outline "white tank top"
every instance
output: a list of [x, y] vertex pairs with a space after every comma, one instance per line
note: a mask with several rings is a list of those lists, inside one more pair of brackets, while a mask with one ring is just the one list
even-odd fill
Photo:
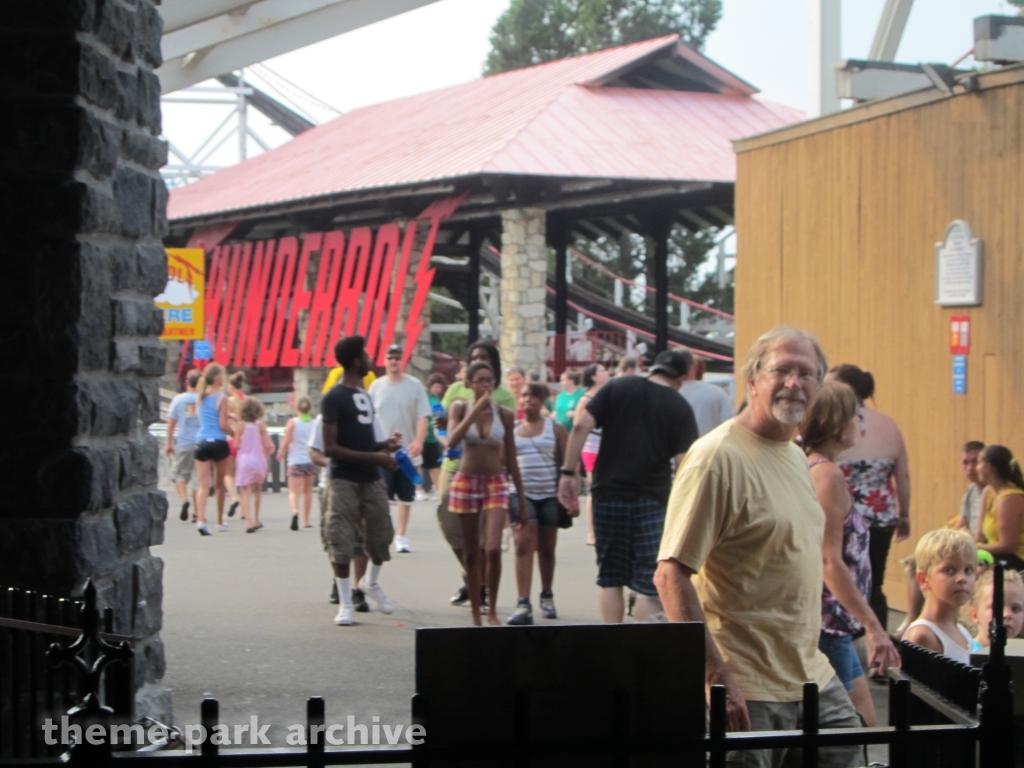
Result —
[[298, 418], [294, 418], [293, 441], [288, 452], [287, 463], [289, 467], [312, 463], [309, 452], [309, 446], [313, 433], [315, 420], [303, 421]]
[[918, 619], [909, 625], [907, 629], [919, 625], [928, 627], [936, 636], [942, 645], [942, 654], [948, 658], [966, 665], [970, 664], [970, 649], [972, 638], [969, 632], [962, 626], [957, 623], [957, 627], [967, 644], [967, 648], [961, 647], [935, 624], [925, 619]]

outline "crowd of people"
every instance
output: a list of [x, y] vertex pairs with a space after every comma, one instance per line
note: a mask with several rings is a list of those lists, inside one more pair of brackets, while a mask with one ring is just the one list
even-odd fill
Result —
[[[580, 515], [582, 482], [589, 486], [585, 504], [589, 543], [595, 547], [599, 611], [603, 623], [624, 622], [628, 610], [635, 621], [699, 621], [705, 623], [707, 685], [725, 685], [729, 724], [733, 730], [799, 728], [804, 682], [818, 682], [821, 727], [850, 727], [877, 722], [868, 681], [901, 663], [894, 639], [901, 637], [961, 662], [987, 645], [992, 612], [992, 561], [1006, 563], [1004, 623], [1013, 637], [1024, 623], [1024, 474], [1008, 448], [971, 441], [962, 446], [961, 465], [968, 484], [958, 511], [946, 527], [922, 535], [907, 563], [908, 619], [890, 635], [883, 579], [891, 543], [909, 538], [911, 489], [907, 449], [896, 422], [873, 407], [874, 377], [851, 363], [828, 368], [825, 353], [811, 334], [779, 327], [758, 338], [736, 375], [745, 396], [738, 415], [726, 391], [703, 380], [704, 362], [681, 348], [660, 353], [644, 374], [637, 358], [623, 357], [614, 375], [601, 364], [562, 373], [556, 397], [534, 372], [512, 367], [503, 379], [499, 351], [490, 343], [474, 343], [456, 382], [434, 373], [425, 384], [402, 370], [402, 347], [385, 350], [385, 376], [375, 380], [363, 337], [344, 337], [334, 350], [342, 371], [328, 381], [316, 418], [309, 397], [299, 397], [277, 454], [287, 464], [293, 530], [310, 526], [313, 484], [321, 466], [321, 534], [334, 577], [335, 624], [352, 625], [355, 612], [393, 609], [378, 579], [392, 552], [411, 553], [407, 530], [418, 481], [436, 490], [438, 525], [463, 574], [451, 604], [469, 605], [473, 624], [501, 624], [496, 598], [502, 573], [502, 541], [512, 530], [517, 603], [506, 624], [532, 625], [534, 559], [540, 569], [539, 615], [555, 620], [554, 582], [558, 533]], [[224, 369], [213, 364], [188, 374], [188, 391], [173, 400], [168, 418], [167, 450], [185, 521], [191, 504], [199, 534], [209, 535], [205, 508], [213, 488], [219, 529], [226, 530], [225, 501], [238, 489], [247, 531], [259, 531], [260, 490], [272, 450], [260, 404], [233, 375], [226, 394]], [[847, 765], [851, 750], [825, 750], [825, 764]], [[780, 756], [746, 752], [747, 765], [769, 765]], [[199, 484], [192, 499], [186, 493], [193, 464]], [[866, 666], [854, 642], [863, 635]], [[395, 526], [388, 501], [398, 505]]]

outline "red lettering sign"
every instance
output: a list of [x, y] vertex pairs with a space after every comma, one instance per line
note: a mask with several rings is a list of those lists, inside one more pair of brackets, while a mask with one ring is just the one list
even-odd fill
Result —
[[[404, 237], [397, 223], [382, 225], [375, 234], [367, 227], [356, 228], [346, 235], [339, 231], [303, 234], [301, 251], [296, 237], [215, 247], [211, 252], [206, 297], [206, 335], [218, 363], [249, 367], [336, 365], [332, 345], [340, 338], [357, 332], [367, 337], [368, 353], [380, 362], [395, 336], [409, 266], [421, 223], [428, 228], [414, 281], [415, 287], [405, 324], [405, 356], [407, 361], [424, 325], [419, 320], [435, 271], [428, 266], [441, 222], [452, 215], [466, 195], [432, 204], [418, 217], [406, 223]], [[310, 288], [309, 264], [319, 252], [319, 265]], [[300, 330], [305, 316], [304, 340]]]
[[310, 365], [319, 366], [323, 365], [323, 355], [324, 347], [330, 338], [331, 315], [338, 287], [338, 281], [343, 259], [345, 240], [343, 233], [338, 231], [325, 234], [316, 284], [313, 294], [312, 305], [306, 330], [306, 338], [300, 365], [304, 367]]

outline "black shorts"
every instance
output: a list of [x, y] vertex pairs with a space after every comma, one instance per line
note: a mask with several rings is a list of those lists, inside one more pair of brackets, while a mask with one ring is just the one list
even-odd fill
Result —
[[410, 504], [414, 501], [415, 495], [415, 490], [411, 480], [400, 469], [393, 472], [380, 468], [380, 475], [386, 485], [387, 495], [389, 500], [396, 500], [403, 503]]
[[424, 442], [422, 454], [423, 463], [422, 468], [426, 470], [435, 469], [440, 467], [443, 451], [442, 445], [438, 442]]
[[195, 461], [210, 461], [219, 462], [229, 457], [230, 449], [227, 440], [206, 440], [199, 443], [195, 452]]

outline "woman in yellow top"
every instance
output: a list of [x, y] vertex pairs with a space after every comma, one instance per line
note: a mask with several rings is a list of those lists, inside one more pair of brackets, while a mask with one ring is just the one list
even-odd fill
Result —
[[997, 559], [1006, 561], [1010, 568], [1020, 571], [1024, 566], [1024, 477], [1019, 464], [1009, 449], [1000, 445], [989, 445], [982, 452], [978, 462], [978, 476], [987, 486], [982, 499], [982, 506], [985, 510], [978, 542], [978, 548], [989, 552]]

